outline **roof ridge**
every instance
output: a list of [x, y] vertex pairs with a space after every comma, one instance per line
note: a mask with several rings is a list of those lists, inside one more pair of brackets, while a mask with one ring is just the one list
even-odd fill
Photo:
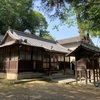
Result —
[[81, 38], [80, 36], [73, 36], [75, 37], [70, 37], [58, 40], [58, 41], [63, 40], [74, 38], [80, 37]]
[[[5, 35], [6, 36], [12, 35], [10, 36], [14, 37], [15, 41], [7, 42], [5, 44], [1, 44], [0, 47], [9, 46], [15, 44], [20, 44], [29, 46], [42, 48], [47, 51], [52, 52], [56, 52], [66, 54], [68, 53], [68, 50], [62, 46], [57, 43], [58, 42], [53, 42], [53, 41], [41, 38], [40, 37], [31, 35], [25, 34], [22, 32], [15, 30], [11, 29], [7, 31]], [[4, 42], [4, 39], [8, 39], [6, 38], [3, 39]], [[19, 41], [16, 41], [17, 40]]]
[[11, 29], [9, 30], [16, 32], [14, 33], [18, 34], [32, 38], [33, 38], [45, 41], [47, 42], [56, 43], [56, 41], [49, 40], [35, 35], [31, 34], [25, 34], [24, 32], [13, 29]]
[[63, 44], [70, 43], [77, 42], [81, 41], [81, 37], [79, 36], [74, 36], [76, 37], [72, 37], [59, 40], [58, 41], [59, 44]]

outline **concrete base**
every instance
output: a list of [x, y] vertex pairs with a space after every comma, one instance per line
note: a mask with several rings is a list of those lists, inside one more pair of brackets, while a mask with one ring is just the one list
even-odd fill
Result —
[[9, 79], [14, 80], [12, 79], [16, 80], [18, 75], [14, 73], [7, 73], [7, 77], [5, 78]]

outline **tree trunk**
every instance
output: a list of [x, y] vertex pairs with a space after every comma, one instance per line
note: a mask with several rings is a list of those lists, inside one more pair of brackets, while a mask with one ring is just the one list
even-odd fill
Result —
[[76, 18], [79, 31], [80, 37], [83, 38], [85, 34], [84, 35], [84, 31], [82, 27], [80, 18], [80, 14], [77, 10], [76, 8]]

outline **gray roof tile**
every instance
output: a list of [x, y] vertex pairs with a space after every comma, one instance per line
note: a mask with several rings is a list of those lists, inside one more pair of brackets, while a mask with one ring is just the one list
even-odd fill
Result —
[[[7, 35], [8, 33], [16, 42], [16, 39], [19, 43], [31, 46], [39, 47], [52, 51], [64, 53], [68, 53], [68, 49], [67, 49], [56, 42], [42, 38], [41, 38], [37, 36], [26, 34], [22, 32], [10, 29], [10, 30], [7, 31]], [[11, 45], [10, 41], [8, 44], [4, 44], [4, 45], [2, 43], [1, 47], [6, 45]]]
[[58, 40], [58, 43], [60, 44], [64, 44], [76, 42], [82, 41], [81, 40], [80, 36], [75, 36], [77, 37], [73, 37], [64, 39]]

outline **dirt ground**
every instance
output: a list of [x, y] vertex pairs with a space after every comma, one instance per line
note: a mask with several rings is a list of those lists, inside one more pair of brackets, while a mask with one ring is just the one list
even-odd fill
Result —
[[83, 87], [77, 86], [67, 85], [55, 83], [46, 82], [42, 81], [35, 81], [33, 82], [25, 83], [10, 85], [1, 84], [0, 82], [0, 100], [100, 100], [100, 89], [87, 87]]

